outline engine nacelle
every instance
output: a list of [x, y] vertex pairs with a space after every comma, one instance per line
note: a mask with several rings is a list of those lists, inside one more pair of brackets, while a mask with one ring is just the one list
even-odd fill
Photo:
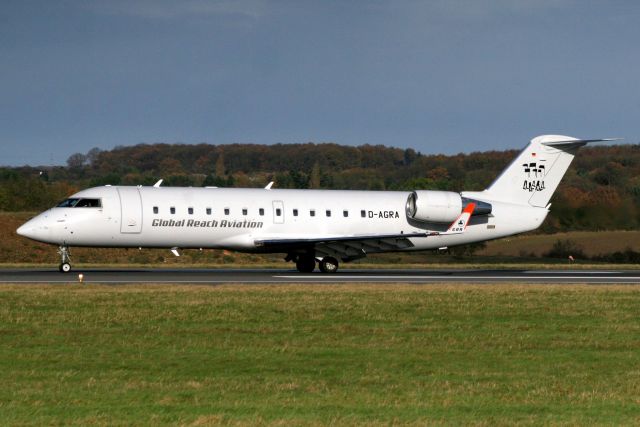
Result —
[[406, 213], [409, 218], [420, 221], [439, 223], [450, 223], [456, 219], [461, 214], [463, 207], [462, 197], [458, 193], [446, 191], [421, 190], [412, 192], [409, 196], [406, 203]]

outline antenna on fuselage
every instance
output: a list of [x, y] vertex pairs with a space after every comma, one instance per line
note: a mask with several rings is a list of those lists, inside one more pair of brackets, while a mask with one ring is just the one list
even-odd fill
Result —
[[269, 182], [264, 188], [266, 190], [270, 190], [272, 187], [274, 183], [273, 181]]
[[157, 181], [153, 186], [155, 188], [159, 188], [161, 185], [163, 181], [163, 179], [161, 179]]

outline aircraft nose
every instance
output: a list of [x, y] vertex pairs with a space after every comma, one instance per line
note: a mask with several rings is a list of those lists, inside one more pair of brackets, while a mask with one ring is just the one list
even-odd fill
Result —
[[16, 231], [17, 234], [26, 237], [25, 234], [27, 231], [27, 229], [26, 224], [21, 225]]
[[34, 240], [41, 241], [44, 237], [44, 224], [41, 217], [37, 216], [38, 217], [33, 218], [25, 223], [16, 230], [17, 234]]
[[35, 227], [33, 227], [33, 224], [29, 224], [32, 222], [28, 220], [28, 222], [19, 227], [16, 231], [18, 235], [23, 236], [29, 238], [34, 238], [35, 234]]

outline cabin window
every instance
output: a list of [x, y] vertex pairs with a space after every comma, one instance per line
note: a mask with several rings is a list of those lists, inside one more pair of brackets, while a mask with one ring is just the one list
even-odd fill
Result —
[[331, 210], [326, 210], [326, 215], [327, 217], [331, 217]]
[[350, 216], [349, 215], [348, 211], [346, 210], [343, 211], [343, 216], [346, 217]]
[[282, 215], [282, 212], [280, 208], [276, 208], [276, 216], [278, 216], [278, 217]]
[[153, 207], [153, 212], [154, 214], [158, 214], [159, 212], [159, 208], [156, 206]]
[[264, 208], [259, 208], [259, 214], [260, 216], [264, 216]]
[[206, 213], [207, 215], [211, 215], [212, 213], [212, 208], [208, 207], [206, 209]]
[[310, 215], [311, 217], [315, 217], [315, 210], [310, 210]]
[[365, 210], [361, 210], [361, 217], [365, 218], [366, 216], [366, 212]]
[[230, 213], [230, 209], [229, 208], [225, 208], [224, 210], [224, 214], [227, 215], [231, 214]]
[[176, 210], [175, 207], [170, 207], [170, 212], [171, 214], [175, 214]]
[[298, 209], [293, 209], [293, 216], [298, 216]]
[[245, 217], [248, 213], [248, 209], [247, 208], [244, 208], [242, 209], [242, 213]]
[[188, 209], [188, 213], [189, 215], [193, 215], [194, 211], [194, 208], [193, 207], [189, 207]]

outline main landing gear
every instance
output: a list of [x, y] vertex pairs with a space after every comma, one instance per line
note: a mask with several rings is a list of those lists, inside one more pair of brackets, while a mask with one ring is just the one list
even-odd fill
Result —
[[314, 271], [316, 263], [315, 258], [311, 255], [299, 255], [296, 260], [296, 267], [299, 272], [304, 273], [310, 273]]
[[319, 263], [319, 267], [321, 272], [324, 273], [336, 273], [338, 269], [339, 265], [338, 260], [333, 257], [328, 256], [323, 258], [322, 258]]
[[59, 266], [59, 271], [65, 273], [67, 273], [71, 271], [70, 255], [69, 250], [67, 246], [60, 246], [58, 250], [59, 255], [60, 254], [61, 258], [61, 262]]
[[[295, 260], [297, 270], [302, 273], [309, 273], [313, 272], [316, 266], [316, 258], [311, 254], [301, 254], [294, 257], [292, 256], [287, 256], [286, 260]], [[330, 256], [325, 256], [318, 263], [319, 268], [322, 273], [336, 273], [340, 264], [337, 259]]]

